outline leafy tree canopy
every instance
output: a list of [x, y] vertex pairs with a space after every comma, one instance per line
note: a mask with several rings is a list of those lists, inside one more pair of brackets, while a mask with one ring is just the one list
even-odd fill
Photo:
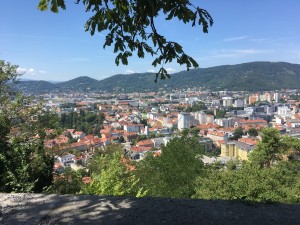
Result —
[[12, 95], [12, 94], [16, 94], [15, 93], [8, 84], [8, 82], [12, 81], [16, 81], [17, 78], [20, 74], [17, 73], [17, 70], [18, 66], [14, 65], [12, 65], [8, 62], [3, 61], [5, 60], [0, 60], [0, 104], [4, 104]]
[[239, 127], [233, 131], [233, 137], [229, 138], [232, 140], [237, 140], [242, 137], [243, 133], [244, 135], [243, 128], [241, 127]]
[[46, 187], [50, 185], [52, 180], [52, 176], [53, 158], [44, 151], [43, 139], [37, 137], [45, 137], [45, 129], [55, 124], [55, 119], [52, 120], [50, 116], [45, 119], [42, 113], [42, 109], [41, 105], [36, 105], [30, 108], [30, 99], [25, 97], [11, 89], [8, 82], [15, 81], [20, 74], [17, 73], [17, 66], [12, 65], [0, 59], [0, 148], [0, 191], [7, 192], [15, 191], [18, 192], [40, 192]]
[[240, 169], [236, 170], [229, 169], [225, 170], [207, 170], [205, 176], [200, 176], [196, 179], [195, 186], [196, 192], [193, 198], [210, 199], [244, 200], [250, 201], [263, 202], [299, 203], [300, 200], [299, 195], [300, 186], [299, 173], [299, 162], [290, 162], [284, 161], [273, 167], [267, 168], [261, 168], [254, 164], [247, 162], [243, 163]]
[[189, 112], [195, 112], [203, 110], [205, 110], [208, 108], [206, 107], [204, 102], [200, 101], [201, 102], [195, 102], [191, 105], [187, 107], [184, 111]]
[[[164, 14], [166, 20], [177, 19], [184, 23], [191, 23], [192, 27], [197, 25], [201, 25], [204, 33], [208, 33], [208, 27], [213, 25], [213, 20], [209, 13], [204, 9], [197, 7], [187, 0], [175, 0], [171, 1], [155, 0], [76, 0], [77, 4], [81, 2], [86, 7], [86, 11], [91, 11], [94, 15], [86, 22], [85, 29], [93, 35], [97, 32], [108, 31], [103, 47], [114, 45], [114, 52], [118, 54], [115, 61], [118, 66], [120, 62], [127, 66], [129, 57], [136, 53], [139, 58], [144, 58], [145, 53], [156, 57], [152, 63], [153, 66], [162, 65], [156, 76], [155, 82], [160, 75], [161, 80], [170, 76], [164, 68], [164, 64], [172, 62], [174, 60], [181, 65], [186, 65], [187, 69], [191, 67], [198, 67], [197, 63], [193, 58], [186, 54], [181, 45], [173, 41], [167, 40], [157, 29], [155, 20], [160, 14]], [[40, 0], [38, 8], [43, 11], [47, 10], [49, 6], [52, 12], [58, 13], [59, 8], [66, 10], [65, 0]]]
[[280, 135], [279, 131], [273, 128], [265, 128], [261, 130], [261, 134], [262, 140], [258, 143], [256, 147], [250, 154], [249, 158], [252, 163], [257, 164], [261, 167], [269, 167], [275, 163], [275, 164], [279, 161], [288, 156], [292, 156], [295, 153], [299, 153], [300, 149], [300, 143], [299, 139], [293, 137], [283, 136]]
[[197, 176], [201, 175], [203, 170], [203, 163], [197, 156], [202, 155], [204, 151], [202, 146], [195, 137], [189, 137], [188, 135], [184, 135], [179, 138], [177, 137], [171, 140], [167, 145], [162, 147], [162, 151], [160, 156], [153, 156], [151, 153], [137, 165], [137, 175], [140, 179], [140, 185], [147, 191], [147, 195], [157, 197], [186, 198], [191, 197], [194, 193], [194, 182]]
[[281, 136], [277, 130], [273, 128], [264, 128], [261, 132], [262, 139], [250, 156], [250, 161], [241, 163], [237, 161], [227, 163], [226, 168], [209, 166], [204, 175], [197, 177], [195, 184], [195, 198], [214, 199], [243, 200], [259, 202], [299, 203], [300, 199], [299, 193], [300, 189], [300, 181], [299, 177], [300, 161], [292, 156], [299, 154], [300, 148], [300, 142], [297, 138], [285, 136]]
[[97, 168], [93, 165], [92, 174], [92, 183], [89, 185], [82, 188], [82, 193], [86, 194], [109, 195], [119, 196], [120, 195], [135, 196], [139, 197], [144, 195], [145, 193], [142, 188], [138, 188], [137, 185], [140, 180], [130, 172], [127, 167], [128, 163], [126, 159], [122, 160], [122, 145], [113, 144], [107, 149], [108, 153], [103, 155], [98, 155], [94, 160], [98, 166]]
[[217, 111], [216, 116], [217, 120], [219, 118], [224, 118], [226, 114], [226, 111], [224, 110], [219, 110], [220, 111]]
[[81, 176], [80, 171], [75, 171], [70, 168], [71, 167], [66, 167], [68, 168], [65, 168], [64, 173], [60, 176], [56, 176], [54, 177], [54, 181], [52, 185], [46, 192], [50, 193], [61, 194], [74, 194], [79, 193], [83, 185], [82, 178], [82, 174]]
[[247, 133], [249, 133], [247, 134], [253, 137], [259, 136], [258, 135], [258, 131], [254, 128], [250, 128]]

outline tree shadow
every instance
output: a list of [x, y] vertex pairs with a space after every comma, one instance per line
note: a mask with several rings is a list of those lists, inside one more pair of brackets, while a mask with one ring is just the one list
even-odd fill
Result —
[[235, 225], [246, 224], [300, 224], [300, 205], [278, 204], [262, 204], [245, 202], [218, 200], [171, 199], [155, 198], [134, 198], [102, 196], [82, 195], [54, 195], [32, 194], [0, 194], [0, 224], [7, 225], [14, 225], [25, 224], [31, 225], [36, 224], [40, 225], [65, 224], [108, 224], [112, 225], [121, 224], [141, 224], [145, 225], [160, 224], [218, 224]]

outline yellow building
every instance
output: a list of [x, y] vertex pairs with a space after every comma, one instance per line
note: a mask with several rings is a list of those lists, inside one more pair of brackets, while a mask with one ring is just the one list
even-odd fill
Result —
[[260, 95], [257, 94], [249, 96], [249, 101], [248, 99], [249, 103], [249, 104], [253, 104], [258, 101], [259, 101], [259, 96]]
[[248, 155], [255, 147], [255, 145], [246, 143], [239, 141], [229, 141], [229, 142], [221, 144], [221, 156], [223, 157], [227, 157], [236, 158], [240, 160], [248, 160]]

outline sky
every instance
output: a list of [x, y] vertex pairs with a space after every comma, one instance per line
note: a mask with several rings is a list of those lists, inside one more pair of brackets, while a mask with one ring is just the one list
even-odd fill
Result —
[[[19, 66], [18, 72], [23, 73], [22, 78], [37, 80], [62, 81], [69, 80], [81, 76], [88, 76], [100, 80], [116, 74], [124, 74], [148, 72], [157, 72], [159, 68], [155, 68], [151, 66], [153, 59], [150, 55], [142, 59], [135, 57], [130, 58], [127, 66], [121, 65], [115, 66], [115, 55], [112, 47], [103, 48], [105, 37], [103, 33], [98, 33], [93, 36], [84, 31], [84, 26], [91, 13], [86, 13], [83, 4], [74, 4], [75, 0], [66, 0], [67, 11], [62, 10], [57, 14], [48, 11], [43, 13], [37, 9], [39, 0], [0, 0], [0, 59]], [[165, 21], [162, 16], [155, 20], [158, 32], [165, 36], [168, 40], [177, 42], [182, 45], [186, 53], [194, 58], [198, 63], [200, 68], [257, 61], [281, 61], [300, 64], [300, 0], [209, 0], [191, 0], [194, 4], [207, 10], [214, 19], [214, 24], [207, 34], [203, 33], [201, 27], [191, 27], [191, 24], [183, 24], [177, 20]], [[178, 72], [187, 69], [172, 62], [164, 67], [171, 73]]]

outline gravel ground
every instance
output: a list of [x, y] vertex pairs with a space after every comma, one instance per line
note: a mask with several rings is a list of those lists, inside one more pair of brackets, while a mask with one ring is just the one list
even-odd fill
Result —
[[107, 224], [111, 225], [122, 224], [142, 224], [140, 225], [165, 224], [179, 225], [188, 224], [203, 224], [208, 225], [212, 224], [223, 225], [246, 225], [250, 224], [275, 225], [295, 225], [300, 224], [300, 205], [262, 204], [247, 203], [217, 200], [198, 200], [176, 199], [146, 198], [129, 198], [98, 196], [76, 195], [54, 195], [32, 194], [0, 194], [0, 225], [15, 225], [24, 224], [33, 225], [37, 224], [41, 225], [64, 224], [72, 225], [87, 224], [91, 225], [96, 224]]

